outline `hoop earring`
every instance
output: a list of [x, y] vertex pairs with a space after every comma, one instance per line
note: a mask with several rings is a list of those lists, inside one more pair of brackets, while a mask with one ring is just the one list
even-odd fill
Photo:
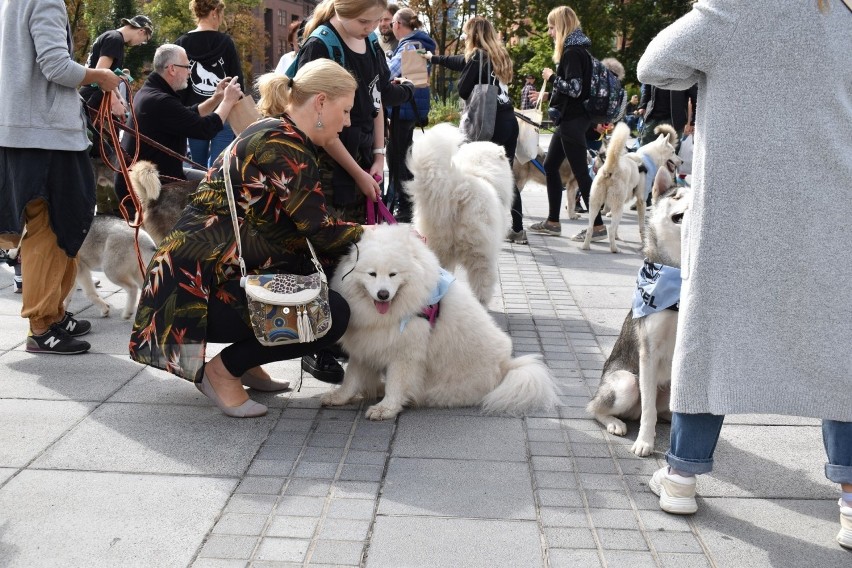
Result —
[[317, 129], [321, 129], [324, 128], [324, 123], [322, 122], [321, 115], [322, 114], [318, 113], [316, 125], [315, 125]]

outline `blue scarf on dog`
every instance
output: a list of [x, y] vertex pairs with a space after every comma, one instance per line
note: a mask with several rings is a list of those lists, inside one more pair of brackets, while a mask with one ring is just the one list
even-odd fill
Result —
[[[439, 279], [436, 288], [432, 292], [428, 300], [426, 305], [419, 316], [429, 320], [431, 326], [434, 327], [436, 318], [438, 317], [441, 299], [445, 296], [448, 291], [450, 286], [455, 280], [455, 276], [442, 268], [439, 268]], [[402, 333], [410, 320], [410, 316], [401, 320], [400, 325], [400, 333]]]
[[678, 310], [681, 287], [681, 269], [651, 262], [645, 258], [643, 265], [640, 269], [637, 278], [637, 286], [634, 291], [632, 309], [633, 319], [638, 319], [666, 309]]

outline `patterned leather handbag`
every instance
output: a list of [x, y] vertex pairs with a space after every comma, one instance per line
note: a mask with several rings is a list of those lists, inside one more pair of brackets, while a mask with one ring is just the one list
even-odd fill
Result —
[[226, 191], [236, 238], [238, 257], [242, 276], [241, 285], [246, 291], [251, 324], [257, 340], [263, 345], [270, 346], [313, 341], [322, 337], [329, 331], [332, 322], [328, 296], [327, 278], [309, 240], [306, 240], [316, 272], [309, 275], [283, 274], [256, 274], [248, 275], [243, 257], [236, 207], [230, 175], [230, 161], [234, 142], [224, 152], [224, 174]]

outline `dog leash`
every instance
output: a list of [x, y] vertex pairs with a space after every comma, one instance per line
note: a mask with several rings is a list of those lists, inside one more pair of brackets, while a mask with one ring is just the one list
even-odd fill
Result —
[[387, 223], [392, 225], [398, 223], [382, 200], [378, 200], [375, 202], [368, 201], [366, 207], [366, 225], [374, 225], [383, 220]]

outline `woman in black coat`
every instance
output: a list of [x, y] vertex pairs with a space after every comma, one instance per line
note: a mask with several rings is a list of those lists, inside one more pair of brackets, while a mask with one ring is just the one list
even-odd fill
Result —
[[[556, 72], [549, 68], [543, 69], [543, 78], [551, 84], [550, 118], [559, 125], [551, 140], [544, 166], [546, 177], [549, 210], [547, 220], [529, 226], [531, 231], [549, 235], [561, 235], [560, 213], [563, 187], [559, 169], [563, 161], [567, 160], [578, 183], [580, 193], [588, 205], [592, 181], [588, 170], [586, 140], [585, 135], [591, 124], [591, 119], [583, 104], [590, 94], [591, 71], [591, 57], [588, 51], [591, 42], [582, 32], [578, 17], [570, 7], [560, 5], [548, 14], [548, 33], [554, 40], [555, 47], [553, 59], [557, 66]], [[593, 242], [607, 239], [607, 233], [599, 213], [594, 222]], [[582, 242], [585, 238], [585, 229], [571, 239]]]
[[[508, 52], [489, 21], [481, 17], [474, 17], [467, 21], [463, 29], [465, 36], [465, 50], [463, 55], [449, 56], [438, 56], [427, 52], [424, 56], [433, 64], [443, 65], [454, 71], [459, 71], [458, 89], [459, 95], [463, 100], [467, 101], [476, 85], [482, 83], [489, 83], [499, 86], [498, 102], [494, 132], [490, 141], [503, 147], [509, 160], [513, 163], [519, 132], [519, 127], [514, 112], [514, 104], [508, 92], [508, 84], [512, 81], [513, 64]], [[508, 241], [526, 245], [527, 239], [522, 222], [522, 205], [520, 191], [515, 187], [511, 212], [512, 226], [507, 236]], [[487, 74], [490, 61], [491, 75]]]

